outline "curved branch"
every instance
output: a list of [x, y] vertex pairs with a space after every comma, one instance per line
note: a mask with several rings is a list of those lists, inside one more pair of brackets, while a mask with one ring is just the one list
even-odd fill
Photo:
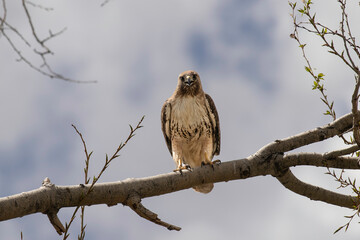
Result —
[[266, 157], [272, 154], [276, 153], [287, 152], [298, 148], [307, 145], [327, 139], [341, 134], [352, 128], [353, 114], [349, 113], [339, 118], [331, 123], [324, 126], [313, 129], [296, 135], [288, 138], [285, 138], [281, 140], [277, 140], [265, 146], [255, 153], [255, 155], [261, 155]]
[[289, 169], [286, 173], [281, 176], [277, 176], [277, 178], [282, 185], [288, 189], [300, 195], [307, 197], [312, 200], [318, 201], [322, 201], [334, 205], [344, 207], [352, 209], [359, 204], [357, 197], [353, 197], [349, 195], [345, 195], [330, 191], [317, 186], [312, 185], [301, 181], [293, 175], [293, 174]]

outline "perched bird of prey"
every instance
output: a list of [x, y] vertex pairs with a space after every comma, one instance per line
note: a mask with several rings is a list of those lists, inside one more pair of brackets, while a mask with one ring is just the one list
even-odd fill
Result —
[[[180, 171], [183, 169], [194, 168], [209, 164], [211, 165], [219, 160], [212, 162], [213, 155], [219, 155], [220, 151], [220, 130], [218, 114], [214, 103], [211, 97], [203, 91], [199, 75], [197, 72], [189, 70], [180, 74], [178, 78], [177, 88], [171, 97], [165, 101], [161, 111], [161, 119], [162, 129], [166, 143], [176, 165], [175, 171]], [[193, 187], [195, 191], [205, 193], [210, 192], [213, 188], [213, 183], [209, 183]]]

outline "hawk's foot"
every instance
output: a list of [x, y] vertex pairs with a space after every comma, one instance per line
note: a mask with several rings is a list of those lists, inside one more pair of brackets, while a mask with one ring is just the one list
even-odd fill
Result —
[[181, 166], [180, 166], [174, 170], [172, 171], [175, 172], [180, 172], [181, 176], [182, 174], [182, 170], [185, 170], [192, 171], [191, 167], [189, 166], [191, 165], [186, 165], [188, 164]]
[[217, 165], [221, 164], [221, 160], [219, 159], [215, 159], [217, 160], [212, 161], [212, 164], [217, 164]]
[[214, 171], [214, 165], [218, 165], [221, 164], [221, 160], [218, 159], [213, 161], [207, 162], [202, 161], [201, 163], [201, 167], [205, 165], [211, 165], [211, 166], [213, 169]]

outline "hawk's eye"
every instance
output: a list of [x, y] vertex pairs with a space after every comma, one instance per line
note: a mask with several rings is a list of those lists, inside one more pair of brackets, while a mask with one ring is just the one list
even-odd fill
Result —
[[185, 79], [183, 76], [182, 77], [181, 75], [180, 79], [183, 83]]
[[195, 74], [194, 75], [193, 73], [192, 78], [194, 81], [197, 79], [197, 75]]

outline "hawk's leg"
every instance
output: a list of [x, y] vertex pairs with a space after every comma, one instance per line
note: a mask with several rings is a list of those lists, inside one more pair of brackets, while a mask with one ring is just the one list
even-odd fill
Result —
[[174, 170], [172, 171], [175, 172], [179, 171], [180, 173], [181, 174], [182, 174], [182, 170], [187, 170], [191, 171], [191, 167], [187, 164], [184, 164], [182, 159], [178, 158], [176, 162], [177, 162], [177, 168]]

